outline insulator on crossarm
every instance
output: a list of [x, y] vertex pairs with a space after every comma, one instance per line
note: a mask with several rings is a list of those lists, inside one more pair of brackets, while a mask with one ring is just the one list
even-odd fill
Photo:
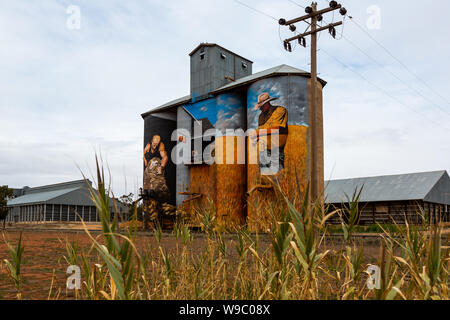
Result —
[[290, 42], [286, 41], [284, 41], [284, 47], [286, 51], [291, 52], [292, 52], [292, 48]]
[[279, 20], [279, 25], [286, 25], [286, 20], [282, 18], [280, 19]]
[[291, 24], [290, 26], [289, 24], [289, 29], [293, 32], [297, 31], [296, 30], [296, 26]]
[[339, 11], [342, 16], [345, 16], [347, 14], [347, 10], [345, 8], [341, 8], [340, 11]]
[[332, 8], [336, 8], [338, 5], [337, 1], [330, 1], [329, 6]]
[[302, 37], [298, 39], [299, 44], [303, 46], [304, 47], [306, 47], [306, 39], [303, 37]]
[[329, 27], [329, 32], [332, 37], [335, 38], [336, 38], [336, 29], [332, 26]]
[[313, 8], [309, 6], [305, 8], [305, 12], [308, 14], [311, 14], [313, 12]]

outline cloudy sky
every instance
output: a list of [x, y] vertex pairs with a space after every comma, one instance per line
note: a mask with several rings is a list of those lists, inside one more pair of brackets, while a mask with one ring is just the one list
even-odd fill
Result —
[[[308, 70], [309, 50], [297, 47], [292, 54], [284, 51], [280, 39], [289, 35], [269, 16], [291, 18], [305, 13], [302, 8], [288, 0], [240, 0], [261, 12], [252, 10], [232, 0], [129, 0], [125, 1], [101, 0], [0, 0], [0, 183], [16, 187], [56, 183], [80, 178], [80, 170], [90, 177], [93, 170], [95, 152], [101, 152], [111, 171], [114, 193], [136, 192], [142, 181], [143, 121], [139, 115], [170, 100], [189, 94], [189, 52], [201, 42], [215, 42], [254, 61], [254, 73], [283, 63]], [[355, 21], [414, 73], [416, 78], [347, 18], [343, 39], [334, 41], [325, 31], [319, 39], [319, 75], [329, 83], [324, 91], [324, 113], [326, 178], [340, 178], [446, 169], [450, 170], [450, 92], [448, 83], [450, 47], [448, 40], [449, 21], [440, 14], [450, 10], [450, 1], [436, 0], [429, 3], [430, 9], [415, 1], [387, 1], [346, 0], [344, 4]], [[76, 11], [71, 6], [80, 8], [80, 25], [77, 29]], [[339, 19], [338, 15], [327, 14], [326, 21]], [[295, 0], [303, 6], [309, 3], [304, 0]], [[355, 44], [368, 55], [362, 53], [350, 44]], [[320, 0], [318, 5], [327, 6], [326, 1]]]

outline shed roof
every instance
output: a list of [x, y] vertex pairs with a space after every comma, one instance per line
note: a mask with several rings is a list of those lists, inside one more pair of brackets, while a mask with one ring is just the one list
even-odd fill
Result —
[[14, 206], [31, 204], [36, 203], [40, 203], [47, 202], [53, 199], [69, 193], [78, 189], [81, 189], [81, 187], [76, 187], [74, 188], [70, 188], [50, 191], [38, 192], [24, 195], [11, 200], [7, 202], [7, 206]]
[[[24, 205], [41, 204], [51, 204], [74, 205], [84, 205], [89, 206], [94, 204], [90, 196], [89, 187], [90, 185], [92, 188], [92, 182], [89, 180], [79, 180], [61, 183], [30, 188], [27, 187], [23, 189], [23, 195], [8, 201], [7, 204], [8, 207], [15, 207]], [[125, 208], [118, 200], [116, 203], [119, 208]], [[112, 207], [113, 203], [111, 197], [110, 206]]]
[[87, 183], [88, 184], [92, 187], [92, 183], [88, 178], [87, 180], [81, 179], [82, 180], [78, 180], [66, 182], [55, 184], [41, 186], [37, 187], [33, 187], [31, 188], [27, 187], [23, 190], [23, 194], [26, 195], [33, 193], [39, 193], [47, 191], [58, 191], [66, 189], [87, 187]]
[[[310, 73], [306, 71], [284, 64], [241, 78], [237, 80], [219, 88], [209, 93], [212, 94], [218, 94], [223, 92], [234, 88], [252, 83], [262, 79], [275, 76], [290, 75], [300, 75], [310, 77]], [[189, 95], [172, 101], [155, 108], [141, 115], [144, 118], [150, 114], [158, 112], [182, 105], [191, 102], [191, 96]], [[326, 81], [319, 78], [318, 79], [322, 85], [326, 86]]]
[[[363, 188], [361, 194], [360, 202], [404, 201], [407, 200], [420, 200], [446, 204], [450, 204], [450, 179], [446, 171], [442, 171], [428, 172], [372, 177], [325, 181], [325, 194], [327, 203], [341, 203], [347, 201], [346, 195], [351, 198], [354, 192]], [[435, 187], [439, 184], [439, 188]]]
[[144, 118], [150, 114], [157, 112], [163, 111], [169, 109], [173, 107], [179, 106], [190, 102], [191, 100], [191, 96], [189, 95], [174, 100], [164, 104], [158, 107], [154, 108], [147, 112], [142, 114], [141, 116]]

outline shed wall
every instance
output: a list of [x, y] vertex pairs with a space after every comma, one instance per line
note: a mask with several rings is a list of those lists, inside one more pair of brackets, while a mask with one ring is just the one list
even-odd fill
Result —
[[450, 178], [449, 176], [446, 172], [427, 195], [425, 198], [425, 201], [433, 203], [441, 204], [446, 205], [450, 205]]

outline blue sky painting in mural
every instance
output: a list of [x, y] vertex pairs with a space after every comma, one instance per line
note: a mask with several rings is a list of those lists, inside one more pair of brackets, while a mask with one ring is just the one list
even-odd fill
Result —
[[308, 85], [307, 78], [294, 76], [282, 76], [272, 78], [264, 79], [254, 83], [248, 90], [248, 111], [247, 109], [248, 125], [248, 129], [256, 129], [260, 112], [259, 110], [255, 111], [253, 107], [257, 104], [258, 96], [263, 93], [269, 93], [270, 96], [278, 99], [271, 102], [273, 106], [281, 106], [287, 108], [289, 114], [288, 119], [288, 125], [295, 125], [308, 126]]
[[244, 129], [244, 107], [243, 98], [239, 95], [231, 93], [232, 94], [223, 94], [211, 99], [201, 101], [193, 104], [185, 105], [185, 109], [197, 120], [201, 120], [207, 118], [213, 126], [224, 134], [226, 133], [226, 129], [230, 129], [234, 130], [239, 129]]

